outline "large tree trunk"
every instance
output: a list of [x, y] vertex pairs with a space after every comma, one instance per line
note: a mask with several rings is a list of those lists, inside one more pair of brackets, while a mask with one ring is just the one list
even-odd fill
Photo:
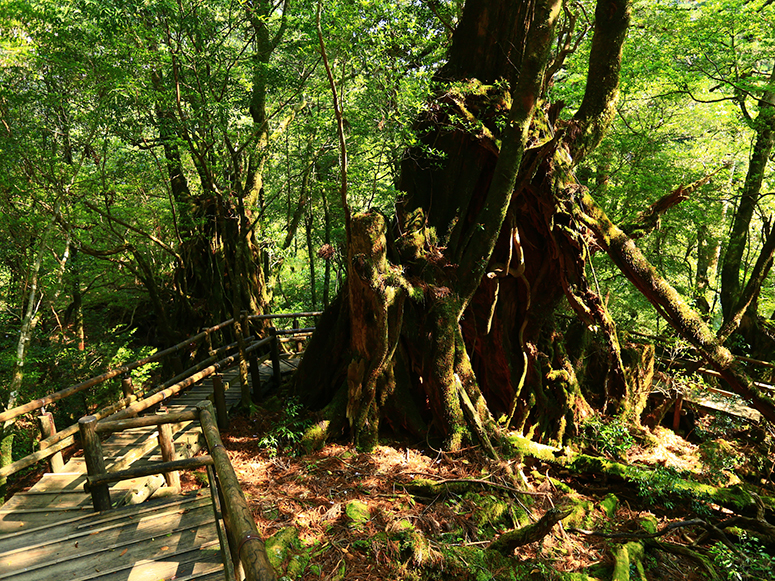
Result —
[[[573, 167], [597, 146], [615, 110], [622, 45], [629, 20], [629, 1], [598, 2], [586, 92], [581, 107], [570, 121], [556, 124], [557, 107], [537, 107], [558, 3], [469, 0], [453, 39], [449, 63], [437, 74], [437, 91], [415, 127], [422, 143], [405, 154], [400, 183], [402, 194], [388, 230], [382, 216], [372, 213], [354, 218], [348, 254], [348, 285], [320, 322], [296, 377], [296, 390], [310, 406], [325, 407], [326, 422], [318, 426], [318, 437], [341, 431], [348, 419], [352, 439], [364, 450], [374, 445], [380, 420], [421, 433], [429, 423], [447, 448], [455, 449], [467, 440], [478, 440], [493, 456], [499, 421], [542, 441], [561, 442], [590, 410], [589, 400], [636, 420], [643, 406], [641, 389], [628, 383], [614, 324], [604, 302], [585, 277], [590, 250], [602, 248], [682, 336], [698, 346], [727, 381], [770, 420], [775, 418], [773, 400], [749, 381], [699, 317], [653, 269], [624, 232], [612, 224], [573, 175]], [[584, 341], [566, 341], [566, 334], [579, 338], [579, 326], [561, 323], [569, 309], [586, 328], [598, 330], [606, 350], [593, 374], [604, 388], [585, 392], [577, 379], [575, 362], [582, 359]]]
[[[553, 313], [565, 297], [588, 324], [602, 327], [610, 350], [606, 389], [614, 407], [626, 406], [627, 390], [614, 325], [603, 303], [586, 282], [584, 267], [588, 252], [582, 236], [573, 228], [566, 185], [573, 182], [571, 150], [580, 159], [596, 146], [612, 114], [617, 91], [621, 47], [629, 18], [628, 2], [609, 2], [598, 10], [590, 73], [597, 76], [577, 116], [567, 128], [554, 128], [555, 112], [537, 109], [560, 1], [506, 2], [499, 0], [469, 0], [453, 39], [448, 64], [437, 73], [435, 98], [415, 126], [422, 143], [405, 154], [399, 187], [403, 192], [389, 229], [383, 233], [383, 217], [373, 214], [354, 218], [345, 300], [337, 300], [321, 322], [297, 376], [296, 388], [304, 400], [319, 407], [335, 399], [333, 394], [346, 392], [346, 412], [353, 439], [365, 450], [374, 445], [380, 419], [387, 419], [392, 426], [420, 430], [430, 422], [448, 449], [458, 448], [466, 441], [477, 440], [491, 450], [498, 417], [555, 442], [567, 435], [590, 408], [582, 394]], [[325, 356], [329, 371], [321, 375], [320, 364]]]

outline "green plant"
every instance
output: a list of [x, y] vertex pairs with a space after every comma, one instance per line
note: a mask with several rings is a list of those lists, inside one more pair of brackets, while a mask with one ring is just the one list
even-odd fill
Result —
[[632, 480], [636, 483], [639, 496], [650, 504], [658, 504], [669, 511], [675, 508], [677, 504], [683, 503], [688, 504], [693, 512], [700, 515], [709, 515], [708, 499], [705, 494], [699, 492], [685, 485], [688, 474], [669, 467], [657, 467], [646, 474], [642, 472], [633, 473]]
[[709, 549], [709, 553], [714, 563], [723, 573], [728, 581], [763, 580], [771, 579], [772, 572], [775, 568], [775, 557], [769, 554], [766, 548], [754, 538], [747, 536], [744, 532], [737, 547], [744, 558], [741, 558], [721, 542], [717, 542]]
[[587, 444], [602, 453], [617, 459], [622, 458], [635, 442], [624, 420], [618, 416], [613, 417], [606, 421], [597, 416], [593, 416], [582, 424], [582, 434]]
[[289, 400], [281, 416], [278, 420], [273, 428], [260, 439], [258, 443], [259, 447], [265, 448], [272, 457], [276, 456], [280, 450], [286, 448], [290, 450], [292, 456], [300, 451], [301, 447], [296, 445], [300, 443], [305, 432], [311, 423], [310, 420], [302, 416], [303, 406], [296, 400]]

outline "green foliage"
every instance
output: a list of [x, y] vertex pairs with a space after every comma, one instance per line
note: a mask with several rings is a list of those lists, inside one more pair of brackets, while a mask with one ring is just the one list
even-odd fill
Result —
[[606, 419], [594, 414], [582, 424], [582, 436], [588, 445], [593, 447], [602, 453], [617, 459], [623, 458], [626, 453], [635, 443], [634, 439], [630, 433], [626, 421], [618, 416]]
[[273, 422], [273, 426], [259, 441], [258, 446], [267, 450], [270, 456], [274, 457], [281, 453], [293, 456], [304, 452], [300, 444], [305, 432], [312, 422], [303, 413], [303, 408], [297, 400], [289, 399], [284, 404], [281, 416]]
[[669, 511], [674, 509], [683, 504], [688, 505], [694, 513], [704, 516], [711, 514], [709, 506], [711, 500], [707, 494], [685, 485], [684, 481], [692, 481], [692, 474], [669, 467], [658, 466], [649, 472], [633, 471], [630, 476], [636, 485], [639, 497], [651, 506], [659, 506]]
[[766, 547], [757, 540], [743, 532], [735, 546], [745, 556], [741, 558], [728, 547], [720, 542], [715, 543], [709, 550], [710, 557], [728, 581], [742, 581], [753, 580], [765, 581], [771, 579], [772, 573], [775, 569], [775, 558]]

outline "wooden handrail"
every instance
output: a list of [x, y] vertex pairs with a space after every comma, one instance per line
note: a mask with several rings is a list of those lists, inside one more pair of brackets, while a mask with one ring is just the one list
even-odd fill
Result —
[[[93, 413], [97, 420], [107, 418], [115, 422], [135, 415], [209, 376], [236, 363], [239, 354], [235, 354], [220, 360], [216, 360], [218, 355], [237, 348], [237, 342], [216, 349], [212, 356], [145, 395], [134, 394], [125, 397], [116, 402]], [[214, 332], [233, 324], [233, 318], [205, 330], [168, 349], [133, 363], [115, 369], [66, 389], [0, 413], [0, 422], [9, 420], [62, 399], [148, 363], [153, 362], [196, 342]], [[0, 477], [7, 477], [42, 460], [49, 458], [75, 442], [75, 434], [80, 430], [77, 422], [40, 441], [40, 450], [0, 469]], [[251, 343], [243, 353], [252, 356], [252, 360], [257, 364], [271, 355], [257, 359], [253, 352], [267, 344], [276, 352], [276, 344], [271, 336]], [[320, 312], [268, 315], [255, 315], [246, 318], [287, 318], [320, 315]], [[273, 371], [279, 374], [279, 354], [275, 353], [273, 360]], [[279, 330], [274, 336], [291, 334], [295, 330]], [[309, 333], [314, 327], [295, 331]], [[192, 375], [188, 375], [192, 369], [198, 370]]]
[[194, 411], [185, 411], [183, 412], [160, 415], [153, 415], [121, 420], [99, 422], [95, 430], [99, 433], [109, 433], [142, 427], [155, 426], [170, 423], [176, 423], [198, 420], [198, 413]]
[[[202, 401], [197, 404], [195, 411], [140, 418], [117, 422], [98, 422], [94, 416], [87, 416], [79, 420], [88, 472], [85, 488], [91, 495], [95, 510], [104, 511], [112, 508], [108, 484], [123, 480], [185, 469], [193, 469], [205, 466], [214, 468], [214, 482], [220, 493], [212, 491], [213, 509], [217, 516], [221, 512], [226, 530], [226, 538], [221, 538], [221, 545], [225, 552], [225, 569], [230, 572], [240, 568], [246, 581], [278, 581], [275, 573], [268, 560], [264, 543], [258, 532], [231, 462], [222, 442], [216, 422], [212, 402]], [[163, 426], [178, 422], [198, 419], [210, 454], [182, 460], [170, 460], [109, 473], [106, 469], [98, 433], [155, 425]], [[222, 502], [218, 511], [219, 497]]]
[[[99, 420], [106, 418], [116, 421], [135, 416], [142, 411], [177, 393], [219, 370], [229, 367], [236, 362], [236, 354], [221, 360], [181, 382], [168, 386], [164, 384], [159, 388], [146, 394], [144, 399], [135, 394], [122, 399], [92, 414]], [[54, 455], [75, 442], [75, 435], [79, 430], [79, 424], [76, 423], [59, 431], [52, 436], [41, 440], [40, 445], [44, 448], [0, 469], [0, 477], [6, 477], [31, 466]], [[250, 345], [246, 350], [246, 354], [251, 353], [260, 347], [270, 342], [270, 338], [265, 338]]]
[[210, 455], [203, 455], [185, 459], [178, 460], [167, 462], [157, 462], [150, 464], [113, 472], [107, 472], [103, 474], [92, 476], [87, 476], [87, 483], [89, 491], [93, 487], [131, 479], [180, 470], [192, 470], [214, 464]]
[[222, 494], [224, 515], [233, 561], [241, 564], [247, 581], [276, 581], [276, 576], [267, 558], [264, 542], [260, 536], [232, 465], [224, 447], [216, 423], [212, 403], [207, 401], [196, 404], [200, 414], [200, 424], [212, 458]]
[[148, 357], [112, 370], [78, 384], [10, 409], [0, 413], [0, 423], [2, 423], [70, 396], [108, 380], [142, 366], [159, 360], [168, 355], [175, 353], [184, 347], [195, 343], [209, 334], [233, 324], [234, 319], [229, 319], [179, 343], [174, 346]]
[[308, 328], [288, 329], [276, 329], [276, 335], [295, 335], [310, 334], [315, 331], [315, 327], [306, 327]]
[[291, 313], [265, 314], [257, 315], [249, 315], [247, 320], [259, 320], [282, 319], [288, 318], [307, 317], [319, 316], [323, 314], [323, 311], [315, 311], [313, 312]]

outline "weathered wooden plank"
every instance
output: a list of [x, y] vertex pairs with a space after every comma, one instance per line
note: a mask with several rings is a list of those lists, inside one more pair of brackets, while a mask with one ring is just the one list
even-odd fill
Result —
[[[107, 570], [95, 567], [93, 573], [77, 577], [73, 577], [73, 581], [89, 581], [96, 579], [103, 581], [125, 581], [129, 578], [133, 581], [156, 581], [167, 579], [174, 579], [178, 581], [179, 577], [195, 579], [201, 578], [206, 575], [208, 579], [219, 578], [212, 575], [220, 569], [222, 572], [221, 554], [216, 541], [211, 541], [199, 548], [171, 553], [164, 553], [153, 559], [140, 560], [123, 566], [114, 566]], [[36, 578], [28, 581], [38, 581]], [[222, 580], [223, 573], [219, 572]]]
[[[211, 504], [187, 511], [166, 514], [163, 518], [152, 515], [131, 521], [119, 522], [73, 532], [70, 527], [53, 527], [48, 536], [37, 535], [37, 542], [31, 545], [13, 548], [0, 553], [0, 579], [4, 579], [19, 571], [28, 571], [48, 567], [50, 563], [62, 564], [68, 561], [83, 559], [103, 559], [98, 554], [109, 552], [122, 552], [151, 544], [160, 536], [166, 545], [172, 542], [176, 534], [188, 542], [197, 537], [207, 540], [212, 539], [212, 533], [199, 530], [215, 523]], [[189, 546], [196, 546], [195, 542]]]
[[[220, 556], [215, 528], [212, 524], [209, 528], [191, 529], [163, 535], [120, 547], [107, 548], [84, 555], [76, 556], [70, 555], [53, 559], [49, 555], [45, 562], [20, 568], [13, 572], [0, 574], [0, 580], [27, 581], [75, 580], [102, 579], [111, 574], [122, 572], [125, 580], [130, 576], [135, 581], [135, 568], [153, 576], [144, 578], [155, 581], [160, 579], [169, 578], [176, 573], [180, 563], [193, 561], [200, 562], [206, 560], [214, 563]], [[209, 551], [203, 550], [211, 547], [215, 550]]]

